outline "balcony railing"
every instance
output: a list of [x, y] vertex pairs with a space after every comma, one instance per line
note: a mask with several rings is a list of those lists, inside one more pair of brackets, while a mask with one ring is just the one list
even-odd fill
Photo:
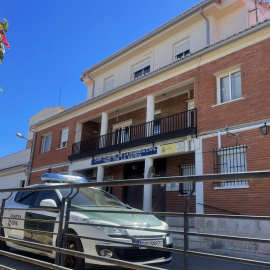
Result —
[[110, 152], [120, 150], [145, 144], [160, 141], [177, 137], [195, 134], [197, 135], [197, 109], [193, 109], [176, 114], [163, 118], [137, 125], [115, 130], [114, 132], [73, 144], [72, 153], [68, 160], [73, 160]]

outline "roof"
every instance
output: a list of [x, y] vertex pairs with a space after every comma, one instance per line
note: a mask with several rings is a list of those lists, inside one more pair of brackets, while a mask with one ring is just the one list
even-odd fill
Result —
[[81, 108], [85, 106], [89, 105], [108, 96], [112, 94], [120, 91], [126, 88], [160, 74], [161, 73], [168, 70], [181, 65], [191, 60], [228, 44], [251, 34], [262, 29], [270, 26], [270, 19], [267, 20], [252, 26], [244, 30], [230, 36], [222, 40], [208, 46], [207, 46], [200, 50], [193, 53], [189, 56], [183, 59], [174, 61], [169, 64], [155, 70], [139, 78], [126, 83], [115, 88], [101, 95], [88, 100], [78, 104], [50, 118], [44, 120], [32, 126], [39, 126], [45, 123]]
[[83, 76], [108, 62], [112, 60], [131, 49], [135, 47], [149, 39], [168, 28], [196, 12], [201, 8], [202, 8], [214, 2], [216, 2], [220, 3], [220, 1], [214, 0], [204, 0], [187, 10], [182, 13], [164, 24], [152, 31], [142, 37], [138, 39], [134, 42], [130, 44], [106, 58], [87, 69], [82, 72]]

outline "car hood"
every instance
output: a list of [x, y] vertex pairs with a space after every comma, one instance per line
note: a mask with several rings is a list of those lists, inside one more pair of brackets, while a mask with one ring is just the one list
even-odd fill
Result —
[[[125, 208], [109, 207], [88, 207], [82, 209], [87, 210], [85, 209], [94, 210], [109, 211], [107, 212], [80, 212], [77, 208], [76, 212], [86, 216], [91, 219], [95, 220], [108, 222], [117, 224], [123, 226], [152, 226], [160, 226], [162, 225], [161, 221], [154, 216], [152, 215], [148, 215], [142, 214], [143, 211], [136, 209], [132, 208], [130, 211], [134, 212], [136, 211], [138, 213], [122, 213], [107, 213], [110, 211], [113, 211], [126, 212], [130, 210]], [[75, 213], [74, 209], [73, 210]]]

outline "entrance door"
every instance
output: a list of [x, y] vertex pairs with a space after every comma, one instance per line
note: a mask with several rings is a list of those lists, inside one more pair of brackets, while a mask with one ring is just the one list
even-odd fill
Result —
[[[152, 186], [152, 208], [153, 212], [165, 212], [166, 210], [166, 185], [165, 185], [156, 184]], [[156, 177], [165, 177], [166, 175], [166, 158], [161, 158], [163, 159], [155, 159], [154, 161], [155, 173]], [[162, 219], [164, 218], [159, 217]]]
[[[144, 186], [127, 186], [126, 188], [125, 186], [124, 197], [124, 202], [132, 207], [137, 208], [142, 210], [143, 208], [143, 198]], [[144, 162], [137, 162], [135, 163], [129, 163], [124, 165], [124, 179], [135, 179], [144, 178]]]

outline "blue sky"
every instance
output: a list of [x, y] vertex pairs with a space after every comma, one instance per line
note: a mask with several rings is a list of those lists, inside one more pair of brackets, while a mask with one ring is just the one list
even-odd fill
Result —
[[0, 86], [3, 90], [0, 94], [0, 114], [1, 124], [0, 157], [8, 155], [25, 149], [26, 141], [15, 136], [17, 131], [27, 137], [28, 127], [28, 119], [43, 109], [59, 105], [60, 87], [61, 91], [60, 105], [68, 108], [86, 100], [87, 88], [80, 80], [82, 71], [143, 36], [199, 2], [195, 0], [184, 1], [178, 0], [149, 0], [141, 2], [136, 1], [114, 0], [12, 0], [6, 1], [2, 0], [0, 4], [0, 21], [7, 19], [10, 25], [9, 30], [6, 36], [11, 48], [6, 50], [5, 57], [0, 68]]

